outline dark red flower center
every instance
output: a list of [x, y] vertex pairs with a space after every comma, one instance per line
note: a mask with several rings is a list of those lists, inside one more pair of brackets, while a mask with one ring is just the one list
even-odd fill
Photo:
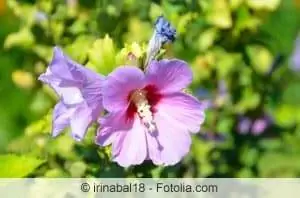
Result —
[[155, 113], [156, 111], [156, 106], [162, 97], [162, 95], [158, 92], [158, 88], [154, 85], [148, 85], [142, 89], [133, 90], [128, 96], [128, 100], [129, 104], [126, 114], [126, 119], [128, 120], [132, 120], [137, 112], [137, 105], [139, 105], [141, 103], [146, 102], [150, 105], [150, 109], [152, 113]]

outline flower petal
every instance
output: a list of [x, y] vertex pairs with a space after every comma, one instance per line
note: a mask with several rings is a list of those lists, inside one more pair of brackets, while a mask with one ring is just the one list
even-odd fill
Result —
[[128, 97], [131, 91], [142, 88], [145, 86], [144, 78], [144, 74], [141, 70], [136, 67], [126, 66], [122, 66], [124, 67], [119, 67], [112, 72], [107, 78], [105, 81], [103, 88], [103, 102], [104, 108], [108, 110], [109, 111], [116, 111], [126, 109], [128, 105]]
[[164, 163], [163, 158], [162, 160], [161, 152], [163, 148], [160, 144], [157, 138], [157, 135], [148, 133], [146, 131], [146, 138], [147, 142], [148, 154], [147, 158], [151, 160], [152, 160], [153, 164], [158, 165], [163, 165]]
[[200, 126], [204, 121], [205, 116], [204, 112], [205, 108], [205, 104], [201, 104], [197, 99], [191, 96], [184, 93], [173, 93], [175, 94], [165, 95], [158, 104], [157, 107], [158, 111], [168, 117], [169, 120], [172, 121], [174, 126], [188, 131], [192, 133], [196, 133], [200, 131]]
[[97, 133], [96, 140], [96, 144], [100, 146], [103, 146], [104, 147], [109, 145], [113, 143], [116, 137], [117, 133], [114, 133], [114, 131], [112, 131], [110, 127], [106, 127], [102, 128], [99, 128]]
[[72, 135], [74, 139], [78, 141], [82, 140], [86, 133], [87, 129], [90, 125], [93, 120], [92, 115], [91, 109], [86, 106], [88, 105], [84, 104], [77, 108], [75, 112], [70, 119], [70, 126], [72, 131]]
[[72, 105], [81, 103], [85, 99], [81, 92], [84, 87], [88, 84], [92, 84], [96, 82], [102, 82], [104, 78], [103, 76], [99, 75], [94, 72], [75, 62], [65, 55], [60, 48], [56, 47], [55, 46], [53, 58], [47, 69], [47, 71], [38, 78], [45, 83], [49, 84], [57, 93], [64, 103]]
[[79, 104], [83, 102], [84, 100], [84, 99], [82, 95], [81, 90], [77, 87], [62, 87], [58, 86], [53, 83], [52, 82], [51, 86], [56, 92], [59, 97], [60, 97], [64, 104], [71, 105]]
[[100, 127], [98, 130], [96, 140], [96, 144], [100, 145], [101, 146], [106, 146], [112, 143], [113, 141], [116, 137], [117, 133], [116, 131], [125, 130], [129, 130], [132, 126], [133, 122], [127, 122], [125, 115], [126, 111], [121, 111], [123, 112], [110, 113], [103, 117], [98, 120]]
[[141, 125], [139, 118], [135, 117], [133, 125], [132, 128], [126, 131], [120, 131], [119, 133], [118, 140], [116, 140], [113, 144], [114, 149], [118, 149], [119, 146], [119, 152], [117, 151], [113, 151], [116, 155], [114, 156], [113, 161], [117, 162], [120, 166], [127, 167], [131, 165], [135, 165], [143, 163], [147, 156], [147, 152], [145, 132], [144, 126]]
[[56, 92], [59, 96], [61, 101], [55, 106], [53, 117], [53, 135], [55, 136], [59, 134], [62, 130], [70, 125], [72, 130], [73, 137], [77, 140], [81, 140], [84, 136], [88, 128], [92, 122], [97, 120], [98, 117], [103, 109], [102, 100], [102, 84], [104, 77], [94, 72], [75, 62], [65, 55], [60, 48], [56, 47], [55, 46], [53, 58], [47, 69], [47, 71], [39, 77], [39, 80], [50, 85]]
[[193, 75], [191, 70], [187, 64], [186, 62], [176, 59], [170, 60], [164, 59], [160, 61], [152, 61], [149, 65], [146, 74], [147, 83], [155, 85], [160, 91], [160, 93], [165, 93], [165, 94], [179, 91], [187, 87], [192, 81]]
[[[177, 121], [174, 121], [171, 117], [172, 115], [163, 114], [159, 112], [155, 115], [155, 120], [158, 130], [158, 132], [157, 139], [162, 148], [160, 152], [161, 158], [165, 166], [175, 165], [176, 164], [189, 152], [191, 144], [191, 138], [189, 132], [177, 127]], [[149, 157], [152, 159], [153, 155]]]
[[69, 125], [69, 120], [70, 116], [74, 113], [74, 108], [72, 108], [68, 109], [62, 102], [60, 102], [54, 107], [53, 114], [53, 122], [52, 127], [53, 125], [52, 133], [53, 137], [55, 137], [59, 135], [62, 131], [63, 130]]

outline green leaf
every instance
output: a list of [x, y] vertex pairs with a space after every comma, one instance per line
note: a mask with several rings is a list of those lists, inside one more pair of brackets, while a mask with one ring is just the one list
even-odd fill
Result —
[[[92, 43], [94, 40], [95, 39], [91, 36], [80, 36], [76, 38], [76, 39], [72, 44], [67, 46], [65, 49], [68, 55], [70, 55], [71, 58], [80, 63], [83, 63], [86, 59], [88, 55], [88, 51], [91, 47]], [[81, 50], [78, 50], [79, 49]]]
[[293, 107], [295, 106], [285, 104], [278, 106], [274, 111], [273, 116], [274, 114], [275, 122], [279, 125], [284, 127], [288, 127], [291, 126], [295, 123], [297, 119], [296, 115], [298, 114], [297, 109], [297, 108]]
[[259, 151], [254, 148], [245, 147], [242, 151], [242, 154], [240, 155], [241, 161], [245, 166], [250, 167], [256, 165], [259, 153], [257, 152]]
[[14, 47], [18, 46], [26, 48], [28, 48], [32, 46], [34, 44], [35, 40], [33, 35], [29, 28], [24, 28], [19, 31], [20, 32], [13, 33], [7, 36], [4, 43], [4, 48], [8, 49]]
[[212, 0], [211, 3], [211, 7], [207, 16], [207, 20], [212, 24], [219, 28], [224, 29], [230, 28], [232, 25], [232, 21], [229, 4], [228, 3], [226, 0]]
[[249, 8], [245, 6], [243, 6], [237, 10], [237, 14], [236, 24], [234, 28], [234, 35], [239, 36], [242, 32], [243, 34], [243, 30], [249, 29], [250, 30], [256, 30], [258, 26], [261, 22], [259, 18], [251, 14], [251, 10], [249, 10]]
[[269, 152], [271, 153], [266, 153], [262, 156], [260, 161], [258, 163], [258, 168], [261, 177], [271, 178], [272, 177], [286, 177], [284, 178], [295, 177], [300, 172], [300, 168], [299, 163], [300, 165], [300, 159], [297, 154], [293, 154], [281, 152]]
[[200, 34], [200, 36], [198, 40], [199, 48], [199, 50], [204, 51], [211, 47], [214, 43], [214, 42], [218, 37], [218, 30], [214, 28], [211, 28], [204, 31], [204, 32]]
[[44, 160], [38, 159], [34, 157], [30, 156], [24, 156], [26, 155], [20, 156], [12, 154], [7, 154], [5, 155], [0, 155], [0, 178], [19, 178], [24, 177], [28, 175], [34, 171], [37, 167], [44, 163]]
[[247, 53], [250, 58], [251, 62], [253, 66], [256, 71], [263, 74], [268, 72], [270, 69], [273, 58], [272, 54], [265, 48], [261, 46], [257, 45], [251, 45], [246, 48]]
[[158, 5], [154, 3], [151, 3], [149, 13], [149, 15], [153, 22], [154, 21], [158, 18], [156, 17], [158, 17], [162, 15], [164, 13], [161, 7]]
[[284, 90], [283, 95], [283, 103], [289, 104], [292, 105], [299, 106], [300, 104], [300, 93], [299, 91], [300, 87], [300, 83], [298, 82], [291, 82], [288, 87]]
[[249, 110], [255, 109], [259, 103], [261, 99], [259, 93], [254, 92], [251, 88], [245, 88], [242, 93], [242, 97], [241, 99], [236, 106], [236, 112], [237, 112], [241, 113], [246, 111]]
[[72, 163], [69, 168], [69, 171], [72, 177], [74, 178], [78, 178], [83, 177], [87, 168], [87, 166], [84, 162], [80, 161], [79, 161]]
[[282, 0], [247, 0], [246, 2], [249, 7], [253, 9], [260, 10], [268, 10], [272, 11], [276, 10], [279, 5], [280, 5], [281, 1]]
[[102, 74], [106, 75], [110, 73], [116, 66], [116, 50], [115, 45], [112, 39], [107, 35], [102, 39], [97, 39], [94, 43], [92, 47], [88, 52], [89, 61], [87, 65], [87, 67], [88, 67]]
[[230, 0], [230, 6], [231, 10], [235, 10], [239, 8], [239, 6], [241, 6], [243, 2], [243, 0]]

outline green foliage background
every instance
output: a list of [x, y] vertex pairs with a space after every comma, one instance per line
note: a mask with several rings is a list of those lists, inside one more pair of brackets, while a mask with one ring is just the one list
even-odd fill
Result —
[[[117, 0], [66, 0], [10, 0], [6, 1], [0, 0], [0, 43], [4, 47], [0, 49], [0, 151], [0, 177], [296, 177], [300, 176], [300, 75], [289, 68], [289, 61], [300, 26], [300, 2], [296, 0], [266, 0], [262, 1], [250, 0], [156, 0], [150, 1], [128, 0], [121, 1]], [[178, 37], [174, 44], [167, 46], [167, 57], [181, 58], [189, 63], [194, 72], [194, 82], [190, 90], [195, 94], [204, 87], [210, 93], [209, 99], [215, 103], [215, 108], [209, 108], [206, 113], [207, 117], [201, 133], [212, 137], [194, 136], [191, 151], [180, 164], [172, 167], [156, 167], [149, 163], [124, 169], [110, 161], [110, 148], [98, 148], [94, 143], [95, 126], [91, 128], [83, 142], [79, 143], [72, 140], [68, 131], [54, 140], [50, 135], [51, 127], [51, 111], [57, 99], [52, 90], [37, 81], [38, 75], [43, 72], [52, 56], [52, 46], [59, 45], [75, 60], [100, 73], [107, 74], [120, 64], [128, 63], [126, 58], [127, 52], [139, 53], [138, 45], [145, 45], [151, 37], [154, 20], [162, 13], [177, 29]], [[238, 119], [241, 114], [255, 119], [266, 114], [271, 115], [273, 122], [262, 135], [256, 136], [252, 134], [242, 135], [237, 132]], [[283, 62], [269, 75], [272, 63], [279, 54], [283, 57]], [[225, 98], [218, 93], [218, 84], [221, 80], [225, 83], [228, 91]], [[222, 141], [217, 141], [216, 137], [224, 137]]]

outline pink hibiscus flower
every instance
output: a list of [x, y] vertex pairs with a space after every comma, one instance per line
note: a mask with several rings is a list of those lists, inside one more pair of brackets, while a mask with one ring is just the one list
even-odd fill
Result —
[[145, 73], [137, 67], [129, 66], [117, 67], [107, 78], [104, 83], [103, 94], [103, 106], [108, 111], [107, 115], [99, 120], [100, 126], [96, 139], [96, 143], [101, 146], [106, 146], [112, 144], [112, 152], [113, 160], [122, 166], [126, 167], [143, 163], [146, 160], [151, 160], [156, 165], [162, 165], [166, 166], [176, 164], [190, 151], [191, 139], [190, 133], [196, 133], [200, 131], [200, 126], [204, 120], [204, 112], [205, 106], [192, 96], [183, 92], [183, 89], [187, 87], [192, 81], [192, 72], [185, 62], [177, 59], [170, 60], [152, 61], [149, 65]]

